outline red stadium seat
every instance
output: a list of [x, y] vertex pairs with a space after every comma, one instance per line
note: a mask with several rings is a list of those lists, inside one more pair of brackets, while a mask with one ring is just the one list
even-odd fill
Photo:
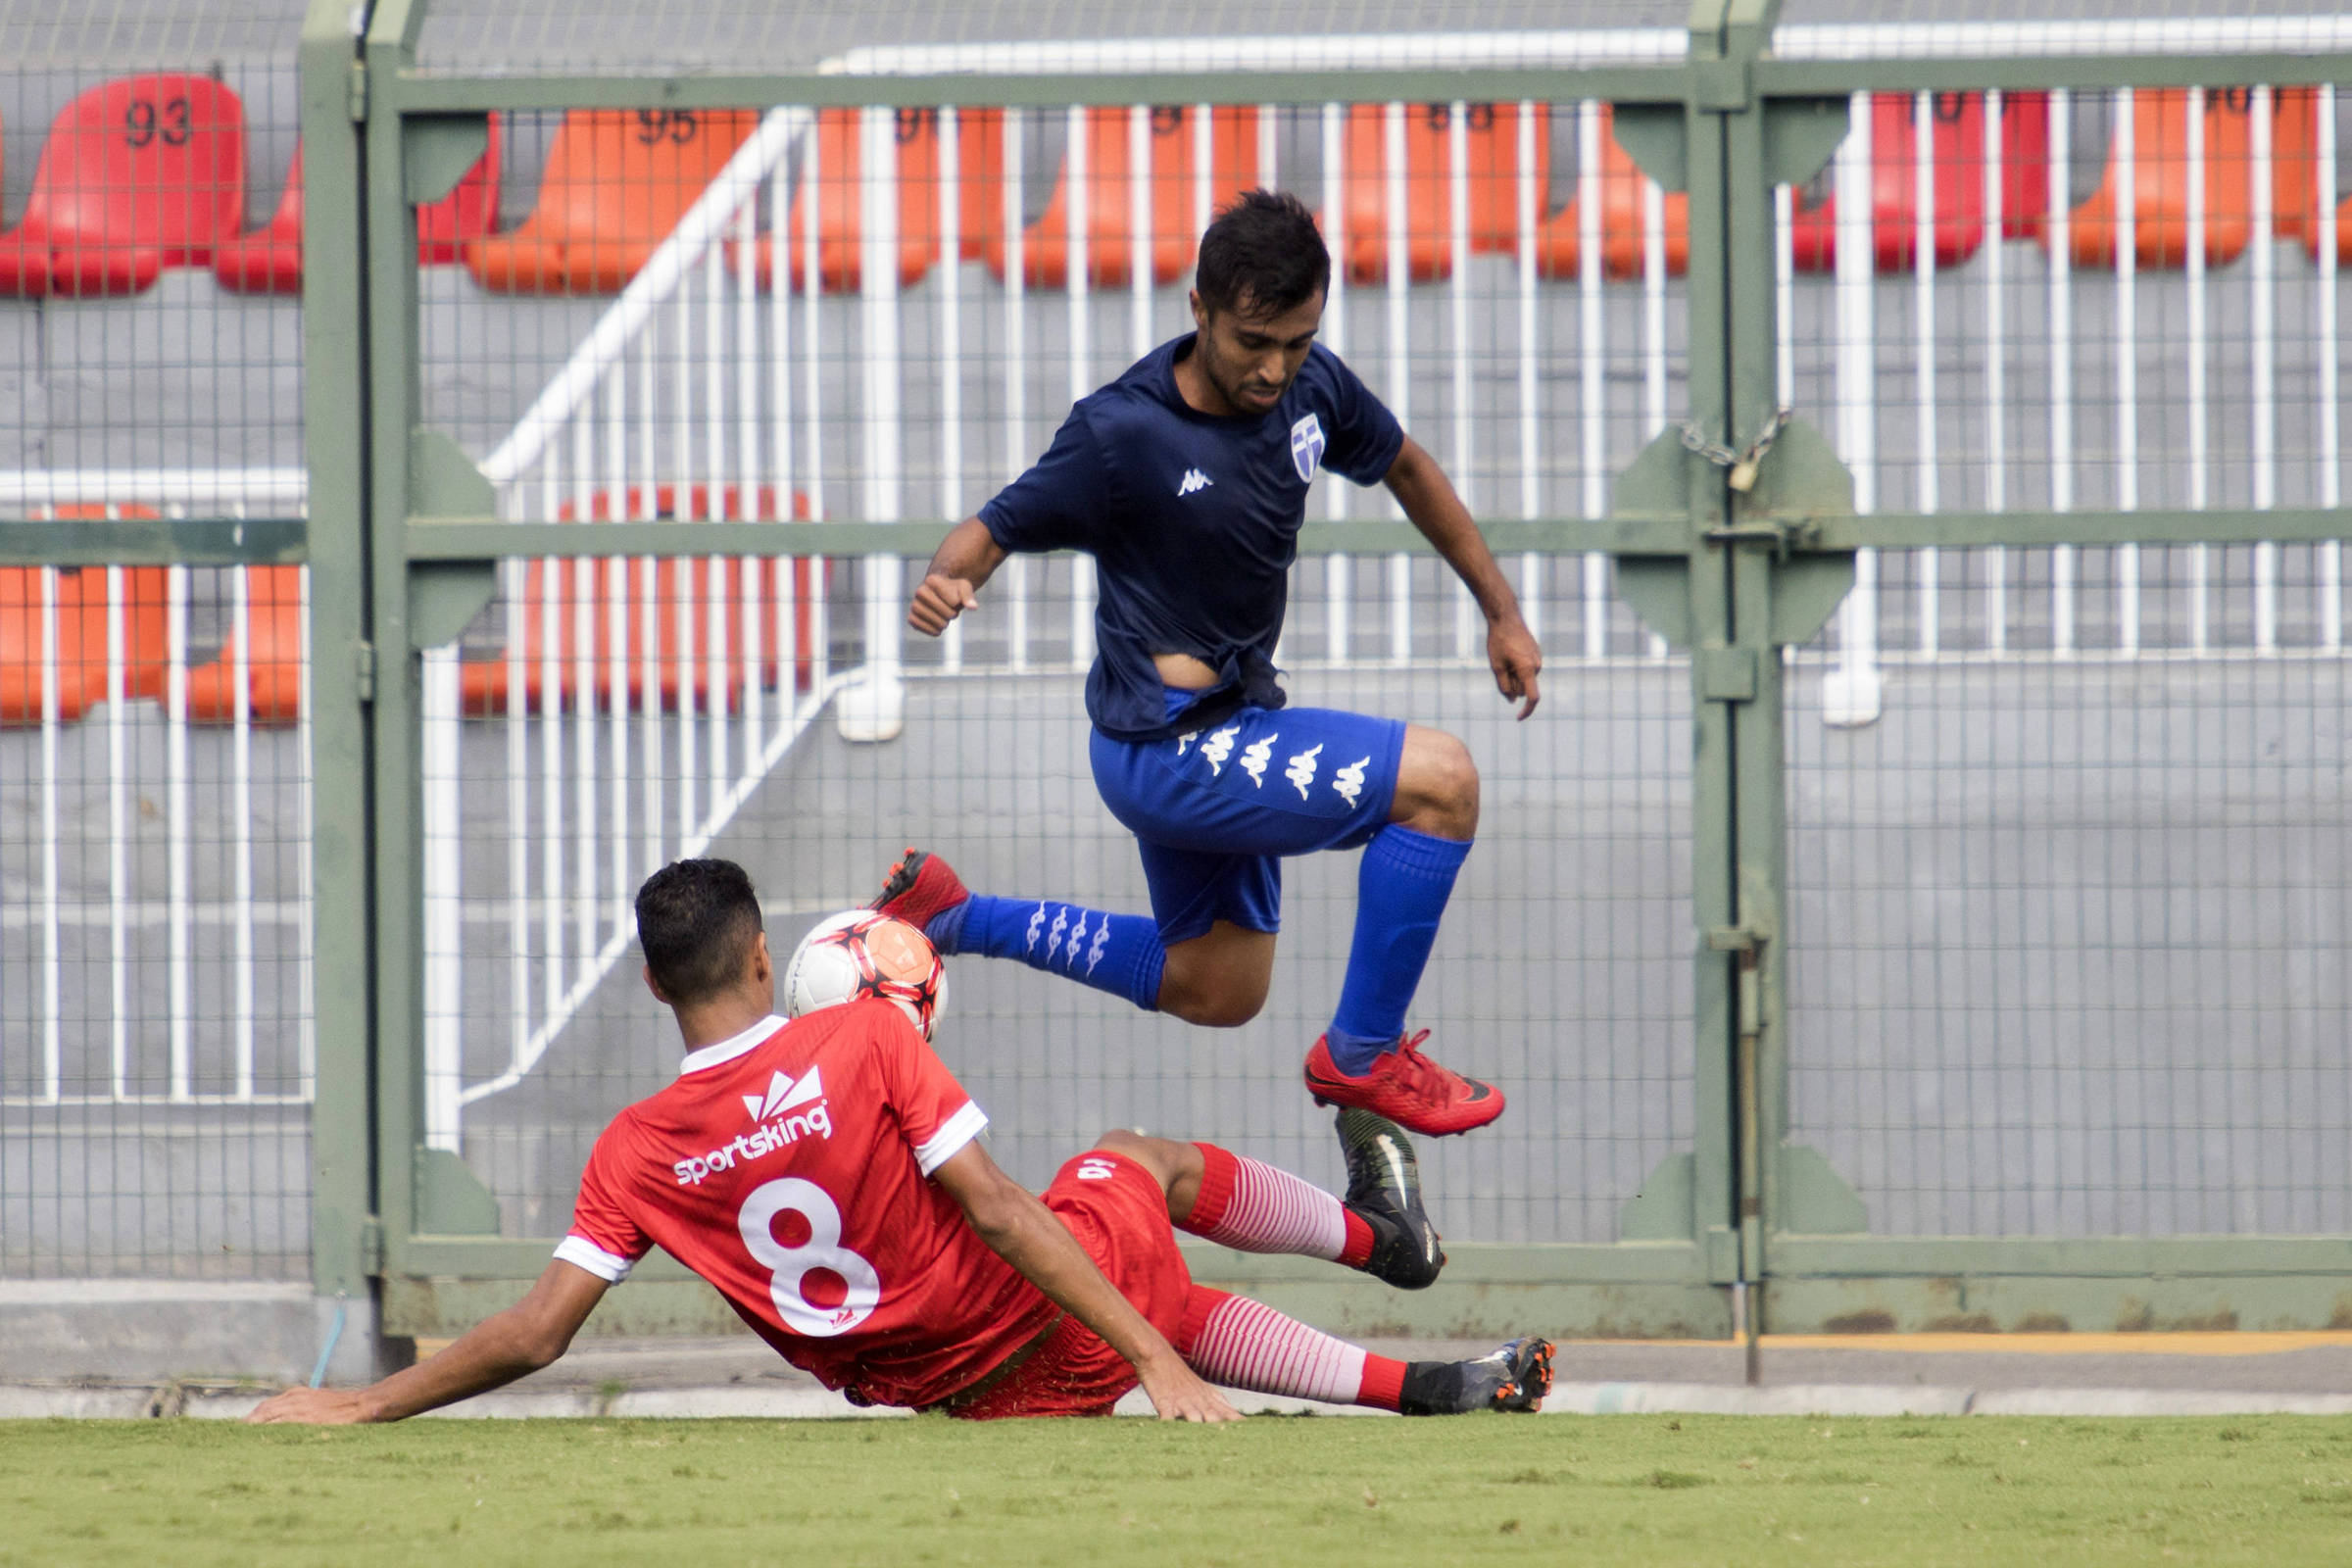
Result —
[[[1134, 251], [1130, 109], [1103, 106], [1086, 111], [1087, 273], [1092, 286], [1122, 288], [1131, 282]], [[1171, 283], [1190, 270], [1198, 242], [1195, 220], [1196, 140], [1191, 108], [1158, 105], [1150, 111], [1151, 264], [1154, 283]], [[1008, 249], [1003, 232], [1003, 119], [968, 117], [963, 146], [981, 152], [980, 172], [965, 175], [979, 195], [978, 207], [966, 200], [979, 252], [998, 278], [1005, 275]], [[1049, 290], [1066, 287], [1069, 260], [1069, 192], [1066, 157], [1044, 213], [1023, 233], [1022, 273], [1025, 286]], [[1211, 209], [1228, 204], [1238, 192], [1254, 184], [1257, 109], [1222, 108], [1211, 111]]]
[[[2188, 251], [2187, 89], [2176, 88], [2139, 89], [2132, 97], [2133, 157], [2128, 176], [2109, 150], [2098, 188], [2069, 215], [2069, 253], [2075, 266], [2112, 269], [2120, 246], [2119, 180], [2131, 177], [2133, 197], [2133, 252], [2140, 269], [2174, 269], [2184, 265]], [[2204, 96], [2205, 259], [2209, 266], [2224, 266], [2241, 254], [2251, 235], [2250, 96], [2247, 89], [2213, 89]], [[2004, 182], [2015, 201], [2015, 214], [2004, 211], [2004, 232], [2030, 234], [2048, 246], [2048, 98], [2037, 93], [2017, 95], [2015, 126], [2004, 125], [2004, 158], [2016, 160]]]
[[[50, 689], [49, 664], [44, 646], [43, 573], [55, 571], [55, 648], [56, 699], [60, 723], [73, 723], [109, 695], [110, 570], [105, 567], [0, 567], [0, 726], [39, 725]], [[167, 654], [166, 574], [162, 567], [133, 567], [121, 571], [125, 697], [154, 696], [161, 690]], [[45, 514], [56, 519], [157, 515], [147, 508], [72, 505]]]
[[[1937, 93], [1933, 103], [1934, 260], [1937, 267], [1959, 266], [1975, 253], [1984, 239], [1984, 126], [1983, 98], [1978, 94]], [[1914, 97], [1907, 93], [1878, 93], [1872, 99], [1872, 228], [1875, 268], [1881, 271], [1907, 271], [1916, 268], [1918, 150]], [[1836, 266], [1837, 212], [1834, 194], [1815, 202], [1799, 201], [1791, 221], [1792, 260], [1797, 270], [1828, 271]]]
[[209, 265], [216, 244], [239, 231], [243, 219], [245, 151], [244, 113], [235, 92], [211, 77], [173, 74], [122, 78], [80, 94], [57, 116], [40, 156], [32, 191], [19, 226], [0, 236], [0, 295], [26, 297], [132, 294], [151, 286], [166, 267]]
[[[299, 293], [302, 285], [303, 199], [303, 154], [298, 142], [278, 205], [266, 226], [223, 240], [214, 251], [213, 270], [221, 286], [237, 292]], [[500, 140], [498, 119], [492, 116], [486, 153], [444, 199], [418, 210], [418, 259], [424, 265], [456, 263], [464, 242], [486, 236], [494, 225], [499, 191]]]
[[[1603, 164], [1599, 172], [1601, 270], [1605, 276], [1622, 280], [1643, 277], [1647, 263], [1644, 205], [1649, 181], [1615, 136], [1611, 105], [1601, 105], [1598, 116]], [[1541, 220], [1537, 236], [1537, 265], [1542, 276], [1570, 279], [1580, 274], [1582, 202], [1580, 196]], [[1689, 196], [1675, 191], [1663, 195], [1662, 210], [1664, 261], [1668, 275], [1685, 275], [1689, 263]], [[1540, 123], [1537, 131], [1541, 145], [1548, 129]]]
[[495, 293], [614, 293], [625, 287], [753, 129], [758, 117], [750, 111], [574, 110], [566, 114], [551, 143], [533, 211], [514, 231], [463, 242], [461, 259], [482, 287]]
[[[1407, 265], [1413, 281], [1433, 281], [1451, 272], [1451, 108], [1447, 103], [1407, 104], [1403, 111]], [[1465, 108], [1467, 239], [1473, 252], [1510, 252], [1517, 241], [1518, 106], [1472, 103]], [[1349, 278], [1362, 284], [1386, 280], [1389, 262], [1389, 192], [1386, 105], [1358, 104], [1349, 109], [1344, 166], [1346, 260]], [[1540, 201], [1548, 184], [1548, 110], [1538, 107], [1535, 142], [1535, 179]]]
[[[656, 563], [655, 604], [658, 702], [665, 709], [676, 709], [683, 689], [703, 704], [709, 695], [705, 613], [712, 595], [705, 558], [662, 558]], [[530, 711], [544, 710], [542, 660], [552, 651], [558, 662], [558, 703], [569, 702], [574, 693], [579, 574], [573, 562], [553, 563], [556, 629], [551, 643], [546, 623], [549, 562], [533, 561], [526, 564], [520, 608], [522, 700]], [[590, 654], [593, 702], [604, 708], [612, 702], [609, 606], [618, 599], [629, 607], [629, 641], [624, 660], [625, 704], [644, 706], [645, 609], [639, 561], [614, 558], [591, 562], [593, 640]], [[792, 678], [795, 689], [807, 691], [813, 679], [815, 568], [806, 560], [791, 565], [795, 620]], [[510, 702], [507, 656], [467, 660], [461, 668], [461, 705], [466, 715], [506, 712]], [[731, 711], [739, 705], [744, 682], [743, 562], [729, 557], [720, 563], [721, 588], [727, 610], [728, 688], [722, 697]], [[784, 679], [781, 608], [770, 576], [760, 581], [763, 606], [760, 640], [762, 684], [773, 686]], [[711, 491], [699, 483], [688, 490], [689, 516], [737, 516], [738, 493], [732, 486], [716, 492], [717, 513], [710, 512]], [[631, 486], [620, 507], [622, 516], [674, 516], [675, 486], [657, 487], [653, 513], [642, 512], [643, 490]], [[677, 618], [681, 567], [686, 595], [696, 608], [692, 641], [682, 653]], [[758, 492], [758, 518], [776, 517], [776, 492], [764, 486]], [[610, 494], [598, 494], [589, 507], [590, 517], [602, 521], [614, 514]], [[806, 498], [794, 494], [793, 516], [808, 516]], [[569, 518], [576, 510], [566, 505], [558, 514]]]
[[[302, 594], [299, 566], [277, 565], [244, 568], [247, 591], [246, 681], [249, 721], [257, 725], [279, 726], [293, 723], [300, 715], [303, 648]], [[186, 717], [201, 724], [227, 724], [236, 718], [235, 665], [237, 645], [233, 622], [229, 637], [213, 661], [188, 670]]]

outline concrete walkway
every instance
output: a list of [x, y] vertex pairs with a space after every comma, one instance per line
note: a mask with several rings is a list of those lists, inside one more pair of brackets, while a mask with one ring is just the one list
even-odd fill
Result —
[[[1548, 1414], [1666, 1413], [1869, 1415], [2092, 1415], [2352, 1414], [2352, 1332], [2131, 1335], [1767, 1337], [1758, 1349], [1759, 1382], [1746, 1382], [1744, 1348], [1732, 1342], [1561, 1342]], [[906, 1412], [857, 1409], [746, 1336], [711, 1340], [594, 1341], [539, 1375], [442, 1413], [457, 1417], [692, 1417], [781, 1418], [901, 1415]], [[240, 1418], [264, 1396], [260, 1387], [210, 1383], [122, 1384], [0, 1383], [0, 1417]], [[1492, 1348], [1475, 1342], [1372, 1341], [1380, 1353], [1411, 1358], [1466, 1356]], [[1348, 1413], [1306, 1401], [1249, 1396], [1235, 1401], [1247, 1411]], [[1146, 1414], [1148, 1403], [1131, 1394], [1121, 1413]]]

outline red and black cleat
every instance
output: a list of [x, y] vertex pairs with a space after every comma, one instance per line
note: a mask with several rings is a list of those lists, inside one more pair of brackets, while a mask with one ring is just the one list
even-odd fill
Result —
[[1418, 1051], [1430, 1031], [1424, 1030], [1400, 1039], [1395, 1048], [1378, 1055], [1364, 1074], [1355, 1077], [1340, 1071], [1330, 1054], [1326, 1037], [1319, 1037], [1306, 1057], [1302, 1075], [1317, 1103], [1367, 1110], [1424, 1136], [1445, 1136], [1470, 1131], [1494, 1121], [1505, 1110], [1505, 1096], [1494, 1086], [1456, 1074]]
[[968, 901], [970, 894], [951, 865], [939, 855], [909, 847], [890, 871], [880, 895], [868, 906], [926, 931], [932, 918]]

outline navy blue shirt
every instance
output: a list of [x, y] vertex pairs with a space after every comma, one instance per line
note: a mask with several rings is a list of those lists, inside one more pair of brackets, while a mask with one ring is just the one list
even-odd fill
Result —
[[1152, 655], [1177, 652], [1200, 660], [1218, 673], [1200, 704], [1283, 706], [1272, 658], [1287, 609], [1287, 585], [1310, 481], [1324, 467], [1366, 486], [1384, 478], [1404, 439], [1396, 418], [1334, 353], [1317, 343], [1280, 401], [1264, 416], [1212, 416], [1190, 408], [1176, 385], [1174, 368], [1198, 336], [1189, 333], [1158, 347], [1116, 379], [1077, 403], [1043, 458], [978, 513], [997, 544], [1007, 551], [1085, 550], [1099, 562], [1098, 655], [1085, 688], [1089, 716], [1105, 735], [1124, 740], [1157, 739], [1194, 725], [1172, 720]]

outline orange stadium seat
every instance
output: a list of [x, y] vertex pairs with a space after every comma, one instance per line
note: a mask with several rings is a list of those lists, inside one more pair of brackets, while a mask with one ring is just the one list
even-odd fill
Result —
[[[246, 567], [247, 603], [246, 681], [249, 720], [256, 725], [276, 726], [294, 723], [300, 712], [303, 642], [300, 567], [288, 565]], [[186, 717], [199, 724], [232, 724], [236, 715], [235, 664], [237, 644], [233, 624], [228, 638], [213, 661], [188, 670]]]
[[[2319, 189], [2318, 88], [2306, 86], [2278, 88], [2274, 147], [2276, 227], [2280, 235], [2300, 240], [2316, 261], [2324, 238], [2333, 229], [2338, 264], [2352, 263], [2352, 198], [2342, 194], [2346, 178], [2352, 175], [2352, 159], [2338, 158], [2337, 190], [2323, 196]], [[2352, 118], [2352, 99], [2338, 93], [2336, 112], [2340, 131]]]
[[[828, 108], [817, 115], [817, 184], [815, 194], [819, 286], [825, 292], [855, 292], [862, 286], [863, 184], [860, 110]], [[940, 152], [937, 111], [901, 107], [895, 117], [899, 201], [899, 280], [902, 288], [917, 284], [939, 258], [941, 230], [938, 206]], [[788, 220], [789, 277], [792, 289], [805, 288], [806, 205], [795, 190]], [[772, 262], [770, 242], [762, 238], [757, 250], [757, 275], [762, 288], [769, 286]], [[974, 207], [968, 184], [962, 203], [967, 214]], [[959, 151], [970, 146], [968, 135], [959, 139]]]
[[[712, 594], [704, 557], [659, 559], [657, 563], [654, 612], [659, 704], [674, 710], [684, 689], [700, 703], [709, 696], [705, 609]], [[558, 662], [558, 702], [568, 702], [574, 694], [578, 575], [574, 562], [553, 563], [556, 630], [551, 641], [546, 624], [550, 563], [535, 560], [526, 564], [520, 608], [522, 700], [530, 711], [544, 710], [542, 660], [552, 652]], [[645, 615], [640, 563], [632, 558], [591, 562], [592, 695], [599, 707], [612, 701], [609, 606], [618, 599], [629, 607], [629, 641], [624, 660], [625, 704], [644, 705]], [[466, 660], [461, 671], [461, 704], [466, 714], [476, 716], [507, 711], [510, 700], [507, 656]], [[808, 690], [813, 669], [815, 568], [806, 560], [792, 564], [792, 593], [796, 607], [792, 679], [797, 690]], [[720, 564], [721, 588], [727, 610], [728, 689], [723, 695], [730, 711], [738, 705], [744, 681], [743, 561], [725, 557]], [[768, 686], [783, 679], [782, 614], [772, 576], [762, 581], [761, 679]], [[730, 486], [716, 492], [717, 513], [709, 512], [712, 492], [699, 483], [688, 490], [689, 516], [737, 516], [738, 491]], [[655, 511], [644, 513], [642, 488], [630, 487], [622, 503], [622, 516], [673, 516], [676, 488], [664, 484], [654, 491]], [[696, 621], [691, 644], [681, 653], [678, 622], [681, 566]], [[757, 518], [777, 517], [775, 491], [764, 485], [757, 492]], [[590, 517], [603, 521], [614, 514], [610, 494], [598, 494], [589, 507]], [[793, 495], [793, 516], [808, 515], [805, 496]], [[567, 518], [577, 514], [567, 504], [558, 514]]]
[[[1403, 113], [1407, 264], [1412, 281], [1433, 281], [1449, 275], [1451, 268], [1451, 107], [1446, 103], [1407, 104]], [[1361, 284], [1386, 280], [1389, 262], [1389, 192], [1385, 105], [1359, 103], [1349, 110], [1344, 165], [1345, 243], [1348, 278]], [[1465, 108], [1468, 243], [1473, 252], [1515, 251], [1517, 235], [1518, 106], [1472, 103]], [[1548, 184], [1548, 110], [1536, 108], [1535, 179], [1540, 201]]]
[[[1644, 202], [1648, 179], [1615, 136], [1611, 105], [1601, 105], [1599, 113], [1602, 165], [1598, 177], [1601, 212], [1598, 224], [1602, 251], [1601, 270], [1606, 276], [1620, 280], [1642, 278], [1646, 267]], [[1537, 265], [1541, 275], [1552, 278], [1577, 277], [1581, 263], [1581, 198], [1573, 198], [1560, 209], [1542, 218], [1537, 234]], [[1669, 275], [1685, 275], [1689, 263], [1689, 197], [1674, 191], [1663, 196], [1663, 236], [1665, 269]], [[1544, 141], [1546, 126], [1538, 125], [1539, 144]]]
[[[1983, 98], [1978, 94], [1937, 93], [1933, 104], [1934, 261], [1938, 268], [1960, 265], [1975, 253], [1984, 238], [1984, 125]], [[1915, 100], [1910, 93], [1875, 93], [1872, 117], [1872, 228], [1875, 268], [1881, 271], [1905, 271], [1916, 267], [1918, 203]], [[1834, 193], [1814, 202], [1799, 201], [1791, 220], [1792, 261], [1797, 270], [1828, 271], [1836, 266], [1837, 212]]]
[[[1134, 250], [1130, 109], [1099, 106], [1086, 112], [1087, 273], [1090, 284], [1108, 289], [1131, 283]], [[1165, 284], [1183, 276], [1192, 266], [1198, 241], [1195, 222], [1196, 136], [1189, 107], [1157, 105], [1150, 113], [1151, 256], [1152, 282]], [[1005, 276], [1007, 254], [1003, 221], [1003, 122], [1000, 115], [973, 123], [963, 145], [981, 151], [981, 173], [971, 177], [981, 199], [966, 203], [979, 252], [998, 278]], [[1069, 191], [1066, 157], [1044, 213], [1023, 233], [1022, 273], [1025, 286], [1049, 290], [1066, 287], [1069, 262]], [[1211, 111], [1211, 208], [1221, 207], [1255, 182], [1256, 109], [1223, 108]]]
[[38, 162], [32, 190], [19, 226], [0, 236], [0, 295], [26, 297], [133, 294], [151, 286], [166, 267], [209, 265], [216, 244], [242, 228], [246, 131], [241, 102], [226, 85], [210, 77], [172, 73], [117, 79], [78, 95], [56, 117]]
[[480, 286], [496, 293], [612, 293], [624, 288], [757, 124], [753, 111], [575, 110], [567, 113], [551, 142], [534, 209], [514, 230], [462, 243], [462, 259]]
[[[71, 723], [108, 696], [110, 571], [105, 567], [0, 567], [0, 727], [40, 724], [49, 688], [49, 664], [44, 655], [43, 572], [55, 569], [56, 698], [60, 722]], [[161, 690], [167, 648], [165, 569], [135, 566], [121, 573], [125, 697], [154, 696]], [[69, 505], [42, 514], [53, 519], [91, 519], [109, 516], [155, 517], [149, 508]]]
[[[213, 270], [221, 286], [237, 292], [297, 293], [301, 291], [304, 199], [302, 149], [298, 141], [277, 208], [264, 227], [226, 238], [214, 249]], [[500, 146], [498, 119], [490, 120], [489, 144], [481, 160], [460, 181], [447, 197], [417, 211], [418, 256], [422, 265], [457, 263], [463, 243], [488, 235], [495, 222], [499, 185]]]
[[[2135, 91], [2132, 100], [2133, 156], [2129, 173], [2133, 197], [2133, 250], [2137, 268], [2174, 269], [2185, 265], [2188, 249], [2187, 89], [2154, 88]], [[2246, 88], [2215, 89], [2205, 94], [2205, 261], [2212, 266], [2227, 265], [2243, 251], [2251, 235], [2250, 94]], [[2005, 159], [2015, 156], [2017, 166], [2007, 184], [2017, 203], [2016, 217], [2004, 214], [2004, 232], [2031, 234], [2049, 246], [2047, 187], [2049, 103], [2045, 94], [2019, 94], [2016, 126], [2005, 126]], [[2112, 269], [2120, 246], [2119, 181], [2127, 176], [2112, 153], [2112, 139], [2098, 187], [2069, 215], [2069, 251], [2075, 266]]]

